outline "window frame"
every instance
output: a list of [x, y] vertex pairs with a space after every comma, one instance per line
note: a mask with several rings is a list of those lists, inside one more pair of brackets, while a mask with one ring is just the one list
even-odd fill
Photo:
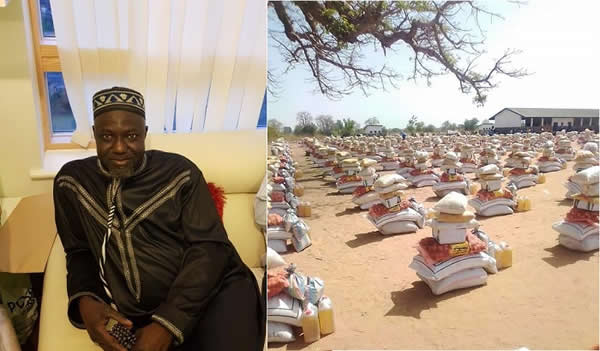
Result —
[[94, 142], [90, 143], [87, 148], [70, 141], [72, 133], [63, 133], [53, 134], [51, 130], [51, 116], [49, 106], [49, 98], [48, 89], [45, 76], [46, 72], [62, 72], [56, 40], [44, 38], [41, 29], [41, 21], [39, 0], [28, 0], [29, 14], [34, 51], [37, 83], [38, 87], [37, 97], [40, 104], [41, 121], [44, 150], [77, 149], [86, 149], [94, 146]]

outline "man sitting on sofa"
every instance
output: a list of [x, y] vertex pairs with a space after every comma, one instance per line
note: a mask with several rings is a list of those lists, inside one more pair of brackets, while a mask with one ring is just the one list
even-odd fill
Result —
[[[147, 133], [143, 96], [128, 88], [113, 87], [96, 93], [93, 98], [94, 130], [98, 156], [70, 162], [64, 165], [55, 178], [54, 187], [55, 218], [58, 232], [65, 250], [67, 263], [68, 315], [74, 326], [87, 329], [92, 340], [106, 350], [127, 350], [129, 340], [117, 340], [129, 329], [136, 338], [132, 350], [257, 350], [263, 349], [265, 334], [265, 309], [256, 280], [229, 240], [202, 173], [191, 161], [180, 155], [153, 150], [145, 152], [145, 138]], [[121, 324], [109, 333], [107, 325], [111, 319]]]

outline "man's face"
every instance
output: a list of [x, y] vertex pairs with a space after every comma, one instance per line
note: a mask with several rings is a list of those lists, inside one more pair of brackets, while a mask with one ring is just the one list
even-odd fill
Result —
[[135, 170], [141, 164], [145, 150], [145, 138], [147, 133], [147, 129], [144, 118], [134, 113], [120, 110], [115, 110], [101, 114], [95, 118], [93, 129], [97, 148], [97, 154], [102, 164], [112, 176], [119, 177], [127, 177], [132, 176]]

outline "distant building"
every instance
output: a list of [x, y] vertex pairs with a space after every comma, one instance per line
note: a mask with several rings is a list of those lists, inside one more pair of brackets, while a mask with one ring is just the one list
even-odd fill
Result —
[[384, 126], [383, 125], [373, 124], [368, 124], [370, 125], [366, 125], [363, 130], [364, 135], [382, 135], [383, 133]]
[[530, 130], [536, 132], [543, 131], [555, 131], [564, 129], [569, 130], [580, 130], [590, 129], [598, 132], [599, 109], [570, 109], [526, 108], [505, 108], [488, 119], [494, 121], [494, 130], [498, 133], [503, 133], [512, 131], [525, 131]]
[[477, 131], [480, 132], [484, 132], [486, 133], [491, 130], [494, 129], [494, 123], [492, 122], [483, 122], [482, 124], [477, 127]]

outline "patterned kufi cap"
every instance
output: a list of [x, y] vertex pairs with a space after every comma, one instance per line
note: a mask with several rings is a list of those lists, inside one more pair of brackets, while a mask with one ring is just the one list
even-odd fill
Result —
[[93, 113], [95, 118], [103, 113], [115, 110], [123, 110], [138, 114], [145, 119], [145, 114], [144, 99], [141, 93], [131, 89], [123, 87], [111, 87], [113, 88], [101, 90], [95, 93], [93, 97]]

